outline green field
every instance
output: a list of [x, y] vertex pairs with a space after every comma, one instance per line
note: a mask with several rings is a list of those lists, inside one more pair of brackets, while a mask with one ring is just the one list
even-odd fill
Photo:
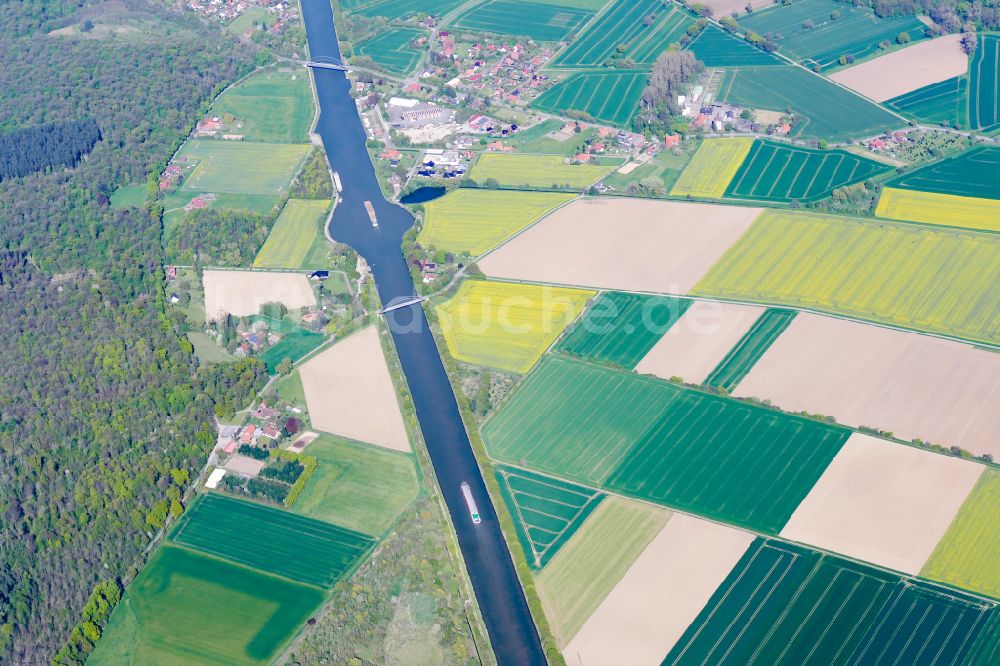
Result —
[[974, 489], [966, 499], [955, 519], [922, 570], [921, 575], [927, 578], [957, 586], [1000, 599], [1000, 493], [1000, 471], [988, 468], [984, 472]]
[[536, 569], [542, 569], [574, 534], [604, 498], [603, 493], [561, 480], [512, 467], [497, 466], [496, 475], [504, 501], [514, 522], [520, 542], [529, 564]]
[[575, 164], [565, 163], [562, 156], [515, 154], [486, 153], [479, 156], [468, 176], [481, 184], [491, 179], [496, 181], [502, 186], [516, 187], [520, 186], [546, 188], [570, 188], [582, 190], [610, 171], [613, 167], [587, 164]]
[[584, 118], [619, 126], [626, 125], [638, 109], [639, 103], [648, 78], [646, 73], [631, 71], [594, 71], [576, 73], [545, 92], [532, 102], [533, 107], [559, 115], [570, 115], [574, 112]]
[[313, 117], [313, 102], [308, 76], [302, 71], [289, 71], [266, 69], [252, 76], [226, 91], [213, 103], [212, 114], [230, 114], [236, 117], [236, 124], [228, 129], [225, 133], [243, 135], [247, 141], [277, 143], [300, 143], [308, 141], [308, 134]]
[[477, 280], [466, 280], [455, 295], [435, 308], [450, 355], [461, 361], [522, 373], [527, 372], [563, 331], [580, 313], [595, 292], [587, 290], [537, 285]]
[[487, 251], [540, 218], [556, 207], [573, 199], [575, 195], [566, 193], [511, 191], [461, 188], [424, 205], [424, 222], [417, 239], [420, 245], [477, 256]]
[[122, 601], [115, 609], [101, 639], [87, 663], [99, 666], [143, 666], [151, 664], [236, 665], [269, 664], [288, 640], [299, 631], [313, 611], [322, 603], [325, 594], [319, 589], [261, 573], [248, 568], [173, 546], [168, 543], [159, 547], [127, 590]]
[[557, 343], [556, 350], [570, 355], [613, 363], [631, 370], [683, 314], [690, 304], [690, 300], [667, 296], [652, 296], [619, 292], [604, 292], [596, 299], [570, 331]]
[[327, 267], [326, 255], [328, 251], [328, 245], [321, 230], [331, 202], [324, 200], [308, 200], [290, 199], [285, 205], [253, 263], [253, 268], [298, 269], [321, 269]]
[[399, 515], [417, 497], [419, 486], [413, 456], [377, 447], [322, 434], [305, 449], [304, 454], [316, 458], [319, 465], [292, 509], [294, 513], [336, 524], [366, 534], [379, 535], [388, 530]]
[[731, 392], [746, 376], [757, 362], [791, 323], [797, 311], [770, 308], [763, 313], [746, 333], [719, 363], [707, 377], [704, 384]]
[[1000, 128], [1000, 35], [980, 35], [978, 46], [970, 64], [969, 77], [970, 77], [968, 110], [970, 128], [986, 132], [992, 132]]
[[968, 79], [964, 75], [925, 86], [885, 101], [884, 106], [927, 124], [936, 124], [945, 123], [950, 126], [968, 127]]
[[895, 188], [981, 198], [1000, 199], [1000, 146], [986, 146], [982, 145], [957, 155], [929, 164], [888, 181], [886, 185]]
[[401, 19], [420, 14], [427, 14], [440, 17], [462, 4], [464, 0], [381, 0], [353, 12], [365, 16], [382, 16], [392, 19]]
[[290, 183], [311, 149], [309, 144], [277, 144], [241, 142], [218, 140], [188, 140], [178, 155], [198, 164], [185, 179], [180, 190], [192, 194], [206, 193], [259, 194], [277, 195], [288, 189]]
[[489, 0], [484, 4], [480, 4], [466, 11], [450, 24], [455, 27], [481, 32], [525, 36], [537, 41], [562, 41], [593, 17], [593, 12], [570, 7], [515, 0]]
[[[789, 5], [778, 5], [753, 12], [738, 19], [740, 25], [761, 35], [773, 34], [783, 52], [810, 67], [818, 64], [822, 69], [835, 66], [840, 55], [851, 55], [857, 60], [878, 54], [880, 41], [894, 43], [899, 33], [906, 32], [914, 42], [923, 38], [927, 27], [915, 16], [879, 19], [868, 7], [858, 7], [832, 0], [796, 0]], [[838, 11], [841, 17], [835, 20], [830, 17], [833, 11]], [[803, 25], [809, 20], [815, 25], [810, 29]]]
[[710, 25], [700, 33], [687, 47], [707, 67], [719, 67], [780, 65], [785, 63], [773, 54], [750, 44], [745, 40], [731, 34], [726, 31]]
[[188, 339], [194, 347], [194, 353], [201, 363], [220, 363], [231, 362], [236, 359], [224, 349], [217, 344], [214, 339], [204, 332], [196, 331], [186, 333]]
[[269, 13], [265, 7], [254, 6], [247, 6], [244, 12], [225, 27], [227, 31], [237, 35], [241, 35], [248, 29], [260, 25], [262, 21], [272, 25], [273, 20], [269, 21], [267, 20]]
[[149, 190], [147, 184], [128, 186], [117, 188], [111, 197], [111, 207], [115, 209], [120, 209], [130, 207], [143, 207], [145, 204]]
[[670, 516], [670, 512], [653, 506], [609, 495], [542, 571], [536, 574], [537, 588], [555, 637], [560, 646], [566, 645], [666, 523]]
[[[631, 58], [639, 67], [649, 67], [657, 57], [679, 38], [694, 21], [687, 13], [672, 5], [666, 8], [661, 0], [616, 0], [610, 7], [589, 24], [582, 34], [552, 60], [551, 67], [573, 69], [603, 67], [615, 56]], [[651, 16], [657, 17], [648, 26], [644, 20]], [[619, 51], [619, 46], [624, 46], [624, 50]]]
[[412, 42], [427, 34], [423, 31], [413, 28], [393, 25], [390, 29], [355, 45], [354, 54], [360, 56], [367, 56], [378, 65], [391, 73], [402, 75], [407, 75], [419, 64], [423, 52], [411, 46]]
[[669, 653], [662, 664], [968, 664], [996, 649], [998, 613], [996, 605], [857, 563], [788, 544], [757, 539]]
[[260, 358], [265, 363], [270, 374], [275, 374], [278, 365], [285, 359], [290, 358], [294, 364], [318, 346], [323, 343], [326, 338], [323, 334], [302, 329], [300, 329], [286, 335], [276, 344], [264, 351]]
[[822, 77], [791, 65], [779, 67], [746, 67], [726, 69], [717, 98], [734, 104], [782, 112], [790, 109], [800, 117], [793, 126], [791, 133], [792, 137], [826, 139], [832, 141], [843, 141], [877, 134], [904, 125], [904, 121], [870, 101], [855, 94]]
[[928, 227], [913, 224], [780, 211], [766, 211], [701, 279], [691, 293], [770, 304], [796, 306], [993, 344], [1000, 343], [1000, 281], [996, 234], [991, 233]]
[[330, 587], [372, 548], [373, 540], [364, 534], [279, 509], [214, 493], [203, 496], [189, 507], [170, 536], [171, 541], [222, 558], [303, 583]]
[[817, 480], [849, 434], [849, 430], [776, 412], [768, 409], [685, 388], [647, 376], [641, 376], [552, 355], [544, 359], [502, 410], [483, 427], [483, 436], [490, 454], [497, 459], [518, 463], [548, 473], [765, 532], [777, 533]]
[[742, 165], [728, 185], [725, 198], [786, 203], [815, 201], [827, 197], [837, 188], [863, 181], [870, 177], [891, 170], [890, 166], [840, 150], [819, 150], [770, 141], [756, 140]]

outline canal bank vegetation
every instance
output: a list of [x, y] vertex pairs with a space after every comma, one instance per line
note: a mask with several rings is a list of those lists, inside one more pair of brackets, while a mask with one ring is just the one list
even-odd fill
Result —
[[[337, 584], [330, 599], [288, 650], [285, 662], [292, 665], [319, 663], [355, 664], [384, 663], [430, 663], [463, 666], [495, 664], [487, 632], [465, 566], [422, 436], [412, 399], [390, 334], [383, 320], [376, 323], [380, 341], [400, 402], [401, 411], [415, 457], [421, 488], [417, 499], [390, 530], [378, 549], [351, 577]], [[379, 302], [372, 289], [372, 308], [377, 309]]]
[[[434, 307], [426, 306], [424, 310], [434, 335], [436, 345], [450, 381], [467, 434], [497, 514], [505, 541], [538, 632], [543, 650], [548, 661], [552, 666], [565, 666], [566, 663], [545, 613], [536, 587], [532, 570], [518, 541], [517, 530], [504, 502], [493, 464], [480, 437], [478, 425], [484, 417], [476, 414], [482, 410], [480, 399], [488, 399], [492, 407], [492, 394], [477, 395], [477, 410], [473, 410], [472, 401], [465, 390], [463, 377], [470, 378], [471, 370], [461, 370], [462, 364], [451, 357]], [[500, 389], [495, 393], [498, 407], [517, 386], [516, 380], [507, 378], [496, 383]], [[485, 375], [493, 382], [492, 376], [481, 370], [480, 379]]]

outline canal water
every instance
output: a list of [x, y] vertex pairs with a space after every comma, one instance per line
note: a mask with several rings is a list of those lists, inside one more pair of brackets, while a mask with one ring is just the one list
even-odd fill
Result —
[[[445, 499], [499, 664], [528, 665], [545, 663], [538, 635], [462, 422], [452, 390], [423, 311], [418, 306], [399, 309], [386, 315], [412, 395], [417, 416]], [[400, 248], [403, 233], [414, 223], [409, 211], [383, 199], [365, 144], [366, 137], [344, 72], [317, 68], [313, 71], [321, 114], [316, 129], [322, 137], [332, 168], [339, 173], [343, 189], [341, 203], [337, 205], [330, 227], [330, 236], [355, 248], [369, 262], [382, 303], [414, 295], [414, 288]], [[311, 56], [315, 60], [340, 59], [330, 0], [301, 0]], [[461, 491], [461, 482], [469, 482], [483, 521], [474, 526]], [[373, 228], [363, 202], [372, 202], [380, 226]]]
[[441, 197], [447, 192], [447, 188], [442, 186], [423, 186], [401, 197], [400, 202], [407, 205], [425, 203]]

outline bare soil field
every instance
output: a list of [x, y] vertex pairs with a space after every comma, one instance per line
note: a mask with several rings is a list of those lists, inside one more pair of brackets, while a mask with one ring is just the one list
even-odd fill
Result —
[[618, 198], [595, 199], [583, 198], [563, 207], [480, 260], [479, 267], [492, 277], [611, 289], [680, 294], [686, 293], [752, 223], [763, 209], [682, 202], [665, 202]]
[[756, 10], [773, 5], [773, 0], [740, 0], [703, 0], [699, 3], [713, 9], [713, 18], [720, 19], [727, 16], [731, 16], [734, 12], [741, 16], [746, 15], [745, 8], [748, 3]]
[[243, 476], [256, 477], [267, 463], [263, 460], [259, 460], [240, 454], [236, 454], [231, 457], [223, 467], [226, 470]]
[[319, 433], [308, 431], [301, 434], [290, 444], [286, 448], [286, 449], [295, 453], [301, 453], [310, 444], [319, 437]]
[[666, 379], [676, 376], [690, 383], [702, 383], [719, 363], [749, 329], [766, 308], [756, 306], [705, 301], [698, 301], [693, 303], [681, 317], [656, 344], [639, 363], [634, 370], [641, 374], [650, 374]]
[[658, 666], [754, 540], [753, 534], [681, 514], [674, 514], [563, 651], [567, 664], [653, 666]]
[[768, 399], [783, 409], [830, 415], [845, 425], [877, 427], [909, 441], [916, 438], [946, 446], [958, 445], [977, 454], [989, 453], [1000, 458], [1000, 355], [957, 342], [801, 312], [733, 392], [735, 396]]
[[313, 427], [319, 430], [399, 451], [410, 452], [410, 446], [400, 410], [396, 393], [380, 343], [377, 328], [371, 326], [352, 335], [313, 358], [300, 368], [300, 374]]
[[856, 432], [848, 440], [817, 483], [796, 510], [780, 534], [784, 538], [808, 544], [911, 574], [918, 574], [949, 526], [983, 471], [983, 465], [883, 440]]
[[877, 102], [882, 102], [925, 86], [964, 74], [968, 67], [968, 59], [960, 47], [961, 34], [952, 34], [921, 42], [831, 74], [829, 78], [856, 91]]
[[316, 299], [306, 275], [298, 273], [205, 270], [203, 274], [206, 319], [213, 320], [227, 313], [237, 317], [248, 316], [258, 313], [261, 305], [270, 302], [282, 302], [289, 310], [303, 307], [316, 305]]

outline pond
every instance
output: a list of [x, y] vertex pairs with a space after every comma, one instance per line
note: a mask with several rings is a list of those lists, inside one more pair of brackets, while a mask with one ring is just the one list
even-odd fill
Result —
[[403, 196], [399, 201], [403, 204], [418, 204], [428, 202], [441, 197], [447, 193], [447, 188], [442, 186], [425, 186], [416, 189], [409, 193]]

